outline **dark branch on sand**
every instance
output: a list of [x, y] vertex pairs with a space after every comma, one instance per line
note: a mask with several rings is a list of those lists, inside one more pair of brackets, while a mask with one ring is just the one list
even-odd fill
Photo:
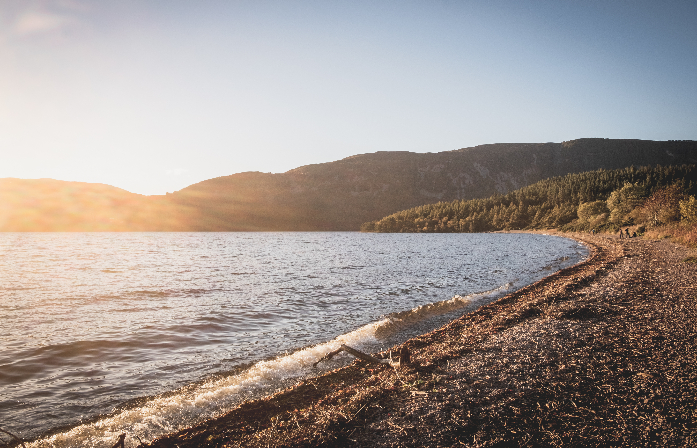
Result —
[[321, 361], [330, 360], [336, 355], [343, 351], [348, 353], [360, 359], [370, 363], [390, 366], [394, 368], [409, 363], [410, 353], [404, 348], [400, 353], [400, 362], [396, 363], [391, 360], [385, 359], [379, 359], [344, 344], [342, 344], [339, 349], [328, 353], [312, 365], [316, 367]]
[[119, 440], [110, 448], [125, 448], [125, 443], [124, 443], [126, 435], [125, 433], [124, 433], [119, 436]]

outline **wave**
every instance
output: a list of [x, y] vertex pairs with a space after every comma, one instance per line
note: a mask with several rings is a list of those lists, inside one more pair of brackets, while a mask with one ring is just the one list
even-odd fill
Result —
[[[79, 425], [67, 431], [52, 435], [27, 444], [33, 448], [48, 447], [62, 448], [83, 447], [111, 447], [120, 434], [136, 435], [144, 441], [150, 441], [158, 437], [196, 424], [202, 421], [225, 413], [245, 400], [270, 393], [298, 379], [319, 373], [319, 369], [313, 367], [313, 363], [344, 344], [363, 350], [375, 347], [379, 340], [395, 334], [405, 328], [433, 317], [449, 313], [493, 299], [511, 288], [512, 282], [492, 290], [423, 305], [406, 311], [390, 314], [379, 320], [342, 335], [330, 341], [257, 363], [242, 372], [210, 379], [198, 384], [189, 385], [176, 391], [162, 394], [146, 400], [136, 400], [136, 405], [125, 408], [92, 422]], [[324, 364], [324, 370], [335, 368], [351, 360], [349, 355], [342, 354]]]
[[428, 319], [432, 317], [450, 313], [471, 305], [477, 304], [485, 301], [490, 300], [508, 290], [514, 285], [510, 282], [497, 288], [482, 292], [471, 294], [464, 297], [457, 295], [448, 300], [430, 303], [416, 307], [410, 310], [390, 314], [387, 317], [376, 331], [376, 337], [381, 339], [399, 331], [403, 328]]

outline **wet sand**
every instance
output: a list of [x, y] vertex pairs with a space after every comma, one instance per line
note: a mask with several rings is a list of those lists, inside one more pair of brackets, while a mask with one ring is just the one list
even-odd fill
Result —
[[[466, 315], [440, 329], [403, 343], [411, 350], [413, 365], [394, 368], [357, 361], [346, 367], [301, 382], [291, 388], [264, 399], [248, 402], [219, 418], [141, 446], [158, 447], [238, 447], [372, 446], [376, 447], [459, 446], [697, 446], [697, 358], [695, 348], [697, 333], [697, 264], [684, 261], [696, 252], [665, 241], [621, 240], [606, 236], [566, 235], [578, 238], [593, 250], [587, 261], [559, 272]], [[126, 447], [135, 445], [132, 440], [127, 434]]]

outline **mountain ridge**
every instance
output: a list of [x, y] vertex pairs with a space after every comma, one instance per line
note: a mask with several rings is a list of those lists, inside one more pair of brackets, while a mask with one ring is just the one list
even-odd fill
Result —
[[[333, 162], [301, 166], [283, 173], [244, 172], [202, 181], [167, 195], [147, 196], [112, 191], [101, 198], [87, 187], [84, 192], [72, 185], [73, 194], [63, 191], [62, 196], [25, 184], [8, 190], [6, 179], [0, 179], [0, 231], [91, 231], [327, 231], [358, 230], [363, 222], [375, 220], [397, 211], [434, 202], [488, 197], [494, 194], [503, 194], [549, 177], [600, 169], [615, 169], [634, 166], [697, 163], [697, 141], [661, 141], [589, 138], [555, 143], [497, 143], [434, 153], [416, 153], [405, 151], [384, 151], [350, 156]], [[59, 190], [68, 188], [62, 184]]]

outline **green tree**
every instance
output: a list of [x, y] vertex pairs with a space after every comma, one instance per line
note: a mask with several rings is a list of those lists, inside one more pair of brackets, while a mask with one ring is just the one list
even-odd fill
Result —
[[588, 222], [599, 215], [609, 212], [606, 201], [600, 200], [595, 201], [580, 203], [577, 213], [578, 217], [582, 221]]
[[636, 207], [640, 205], [645, 194], [645, 188], [637, 183], [626, 182], [623, 187], [612, 192], [607, 200], [607, 207], [610, 211], [610, 219], [612, 222], [619, 223], [623, 222], [627, 217]]
[[693, 196], [689, 196], [688, 198], [679, 202], [681, 218], [684, 222], [691, 223], [697, 223], [697, 199]]

